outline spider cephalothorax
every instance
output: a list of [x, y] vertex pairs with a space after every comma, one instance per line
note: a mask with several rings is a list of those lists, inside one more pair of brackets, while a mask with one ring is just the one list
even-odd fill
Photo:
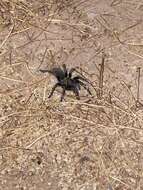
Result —
[[89, 94], [91, 95], [91, 93], [86, 83], [84, 83], [88, 81], [87, 80], [81, 76], [79, 75], [72, 78], [72, 75], [75, 70], [76, 72], [75, 68], [72, 68], [68, 71], [65, 64], [64, 65], [63, 63], [62, 68], [61, 67], [57, 67], [50, 70], [41, 70], [43, 69], [39, 70], [44, 73], [47, 72], [48, 72], [55, 76], [57, 80], [57, 82], [53, 87], [51, 92], [48, 98], [50, 98], [53, 94], [56, 88], [59, 86], [63, 89], [62, 93], [61, 100], [62, 101], [65, 95], [66, 90], [73, 91], [73, 92], [76, 96], [77, 99], [80, 99], [79, 95], [79, 91], [81, 87], [81, 86], [85, 89], [86, 89]]

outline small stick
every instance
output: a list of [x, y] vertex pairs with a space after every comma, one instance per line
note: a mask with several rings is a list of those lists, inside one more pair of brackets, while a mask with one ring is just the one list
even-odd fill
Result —
[[110, 4], [111, 8], [112, 6], [116, 6], [121, 3], [122, 3], [122, 0], [112, 0], [114, 1]]
[[141, 68], [139, 66], [137, 69], [137, 103], [139, 103], [140, 95], [140, 72]]
[[9, 58], [10, 65], [12, 65], [12, 49], [10, 49]]
[[42, 59], [39, 66], [38, 66], [37, 70], [40, 68], [44, 61], [48, 48], [46, 46], [46, 48], [43, 55]]
[[98, 95], [99, 99], [101, 99], [103, 94], [103, 83], [104, 73], [104, 69], [105, 57], [105, 53], [103, 53], [102, 56], [102, 61], [100, 67], [99, 80], [99, 94]]
[[8, 34], [0, 45], [0, 49], [4, 46], [8, 39], [11, 35], [14, 29], [15, 25], [14, 23]]

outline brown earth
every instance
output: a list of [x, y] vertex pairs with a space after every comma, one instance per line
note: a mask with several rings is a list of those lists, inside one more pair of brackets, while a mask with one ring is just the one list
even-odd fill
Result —
[[[0, 7], [0, 127], [0, 190], [122, 190], [143, 190], [143, 108], [142, 104], [143, 98], [143, 76], [142, 72], [143, 48], [143, 1], [138, 0], [38, 0], [0, 0]], [[58, 89], [50, 99], [47, 98], [56, 80], [51, 75], [40, 73], [38, 69], [51, 68], [58, 65], [59, 67], [64, 63], [69, 68], [74, 67], [87, 78], [91, 83], [90, 88], [93, 94], [92, 98], [83, 88], [80, 92], [81, 100], [77, 101], [73, 94], [68, 92], [62, 103], [59, 101], [62, 89]], [[104, 72], [101, 72], [101, 63], [103, 55], [105, 56]], [[99, 97], [99, 88], [103, 95]], [[100, 80], [102, 73], [104, 80]]]

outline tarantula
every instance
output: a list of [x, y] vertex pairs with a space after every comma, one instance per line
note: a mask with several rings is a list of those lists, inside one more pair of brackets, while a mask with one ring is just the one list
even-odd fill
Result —
[[81, 89], [81, 85], [84, 89], [86, 89], [89, 94], [91, 95], [91, 93], [85, 82], [87, 82], [87, 80], [81, 76], [79, 75], [72, 78], [72, 75], [75, 70], [76, 72], [76, 69], [74, 68], [72, 68], [68, 71], [65, 64], [63, 64], [61, 69], [61, 67], [52, 68], [54, 69], [50, 70], [44, 70], [40, 69], [40, 71], [44, 73], [47, 72], [48, 72], [55, 76], [57, 80], [57, 83], [54, 85], [50, 94], [48, 97], [49, 99], [52, 96], [56, 88], [59, 86], [63, 89], [61, 97], [61, 99], [59, 100], [63, 101], [65, 94], [66, 90], [69, 91], [73, 91], [73, 92], [78, 100], [79, 98], [80, 100], [79, 91]]

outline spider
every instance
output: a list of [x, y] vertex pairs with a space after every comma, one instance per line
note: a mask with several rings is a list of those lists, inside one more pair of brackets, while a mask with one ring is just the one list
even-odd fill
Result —
[[50, 94], [49, 94], [48, 98], [50, 98], [53, 94], [56, 88], [59, 86], [63, 89], [60, 101], [63, 101], [66, 91], [72, 91], [75, 95], [78, 100], [80, 99], [79, 92], [80, 88], [81, 90], [81, 86], [85, 89], [86, 89], [89, 94], [92, 95], [90, 91], [85, 82], [87, 82], [87, 80], [81, 76], [80, 75], [73, 77], [72, 76], [73, 72], [77, 70], [74, 68], [72, 68], [68, 71], [65, 64], [63, 64], [62, 67], [56, 67], [50, 70], [46, 70], [40, 69], [40, 71], [44, 73], [47, 72], [48, 72], [55, 76], [57, 80], [57, 82], [53, 87]]

